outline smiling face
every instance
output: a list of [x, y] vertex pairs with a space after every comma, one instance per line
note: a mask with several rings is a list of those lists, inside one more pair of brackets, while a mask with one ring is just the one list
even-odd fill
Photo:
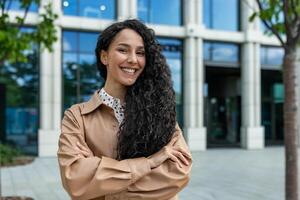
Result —
[[114, 87], [125, 86], [129, 86], [135, 83], [135, 82], [144, 69], [146, 61], [144, 45], [143, 39], [138, 33], [131, 29], [124, 29], [118, 33], [112, 41], [107, 51], [102, 50], [100, 58], [102, 63], [106, 66], [107, 70], [107, 76], [106, 83]]

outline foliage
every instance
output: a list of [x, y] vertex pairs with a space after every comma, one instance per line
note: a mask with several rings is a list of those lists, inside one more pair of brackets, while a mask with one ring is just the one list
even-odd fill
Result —
[[50, 3], [44, 6], [39, 13], [39, 21], [33, 31], [21, 31], [24, 27], [27, 16], [30, 6], [34, 3], [38, 5], [40, 4], [40, 0], [19, 0], [22, 11], [18, 11], [25, 14], [21, 18], [20, 15], [16, 15], [15, 19], [13, 20], [10, 12], [10, 7], [12, 0], [0, 0], [0, 9], [1, 13], [0, 18], [0, 65], [3, 65], [5, 61], [9, 63], [22, 62], [27, 62], [27, 58], [24, 54], [25, 51], [31, 50], [34, 45], [41, 45], [41, 47], [52, 51], [52, 44], [57, 40], [55, 27], [54, 26], [54, 22], [57, 16], [52, 10]]
[[6, 87], [6, 105], [9, 107], [20, 107], [24, 106], [29, 107], [35, 107], [37, 102], [36, 97], [37, 99], [38, 89], [39, 89], [38, 84], [39, 80], [38, 79], [38, 51], [37, 47], [33, 47], [32, 51], [27, 51], [24, 55], [28, 61], [25, 63], [19, 62], [12, 64], [6, 64], [0, 68], [0, 83], [3, 83]]
[[254, 12], [250, 17], [250, 21], [253, 21], [257, 17], [259, 17], [268, 30], [270, 34], [274, 34], [279, 40], [282, 46], [287, 50], [288, 44], [293, 41], [298, 41], [300, 36], [300, 0], [284, 0], [286, 1], [278, 0], [256, 0], [259, 10]]
[[6, 145], [0, 143], [0, 166], [1, 166], [13, 163], [14, 159], [15, 157], [16, 159], [16, 157], [21, 155], [21, 152], [18, 150], [10, 146]]

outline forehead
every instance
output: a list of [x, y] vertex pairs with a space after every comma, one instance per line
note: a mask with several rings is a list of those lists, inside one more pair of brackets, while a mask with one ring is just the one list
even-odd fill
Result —
[[121, 43], [123, 43], [127, 44], [131, 46], [144, 46], [144, 43], [142, 37], [135, 31], [131, 29], [123, 29], [116, 35], [111, 45], [117, 45]]

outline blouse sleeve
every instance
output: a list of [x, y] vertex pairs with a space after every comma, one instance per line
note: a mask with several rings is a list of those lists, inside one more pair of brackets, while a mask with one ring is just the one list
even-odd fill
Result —
[[113, 194], [126, 190], [129, 185], [135, 182], [143, 176], [149, 173], [151, 170], [149, 163], [146, 158], [140, 157], [142, 158], [129, 159], [118, 161], [114, 159], [106, 157], [98, 157], [94, 156], [85, 158], [78, 150], [76, 146], [77, 141], [88, 148], [83, 136], [83, 131], [81, 118], [80, 114], [75, 116], [70, 109], [65, 112], [63, 120], [62, 119], [61, 134], [59, 140], [58, 159], [62, 182], [65, 189], [73, 199], [82, 200], [91, 199], [97, 197]]
[[[188, 160], [189, 164], [187, 166], [183, 164], [181, 168], [175, 163], [170, 160], [166, 161], [158, 167], [154, 169], [149, 173], [128, 187], [128, 197], [131, 197], [144, 200], [157, 199], [163, 200], [164, 199], [169, 199], [173, 197], [188, 184], [192, 165], [192, 160], [190, 159]], [[188, 147], [184, 139], [181, 131], [178, 125], [176, 127], [176, 133], [180, 134], [180, 138], [177, 142], [176, 145], [180, 146], [190, 154]]]

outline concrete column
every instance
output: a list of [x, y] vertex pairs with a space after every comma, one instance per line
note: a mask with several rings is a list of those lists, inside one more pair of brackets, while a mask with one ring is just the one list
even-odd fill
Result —
[[199, 10], [196, 0], [185, 0], [184, 3], [185, 16], [184, 21], [186, 29], [187, 37], [185, 40], [184, 47], [185, 50], [184, 55], [185, 55], [184, 60], [184, 123], [185, 125], [184, 130], [188, 145], [192, 151], [206, 150], [206, 130], [203, 126], [203, 78], [202, 43], [202, 39], [197, 39], [195, 34], [198, 20], [196, 14]]
[[129, 4], [131, 0], [118, 0], [117, 3], [117, 19], [118, 21], [122, 21], [128, 18], [129, 16], [129, 9], [130, 5]]
[[[38, 132], [38, 156], [55, 156], [58, 148], [58, 138], [60, 133], [61, 111], [62, 104], [61, 101], [62, 88], [61, 59], [61, 28], [56, 24], [57, 36], [57, 40], [53, 46], [53, 53], [46, 50], [42, 50], [40, 56], [40, 80], [41, 84], [40, 95], [40, 128]], [[57, 1], [52, 1], [53, 5], [53, 9], [56, 14], [61, 15], [61, 1], [59, 0]], [[41, 2], [41, 6], [42, 6], [49, 2], [46, 0]], [[39, 12], [43, 12], [42, 7]]]
[[255, 37], [254, 37], [259, 30], [259, 21], [257, 18], [255, 22], [249, 22], [249, 17], [253, 12], [252, 8], [256, 6], [255, 0], [247, 0], [242, 2], [241, 6], [242, 14], [242, 29], [245, 34], [245, 38], [246, 42], [242, 46], [242, 64], [241, 68], [242, 80], [242, 116], [241, 139], [241, 147], [248, 149], [259, 149], [264, 148], [264, 127], [261, 126], [261, 86], [260, 79], [261, 75], [260, 62], [260, 45], [254, 42]]
[[129, 11], [128, 15], [130, 15], [127, 17], [132, 18], [138, 18], [138, 9], [137, 5], [138, 7], [137, 3], [138, 4], [137, 0], [129, 0]]
[[242, 50], [242, 112], [242, 116], [241, 139], [241, 147], [248, 149], [260, 149], [264, 148], [264, 129], [261, 125], [261, 105], [260, 92], [261, 88], [259, 78], [260, 80], [260, 74], [259, 55], [258, 51], [259, 45], [254, 44], [250, 42], [248, 42], [243, 45]]

